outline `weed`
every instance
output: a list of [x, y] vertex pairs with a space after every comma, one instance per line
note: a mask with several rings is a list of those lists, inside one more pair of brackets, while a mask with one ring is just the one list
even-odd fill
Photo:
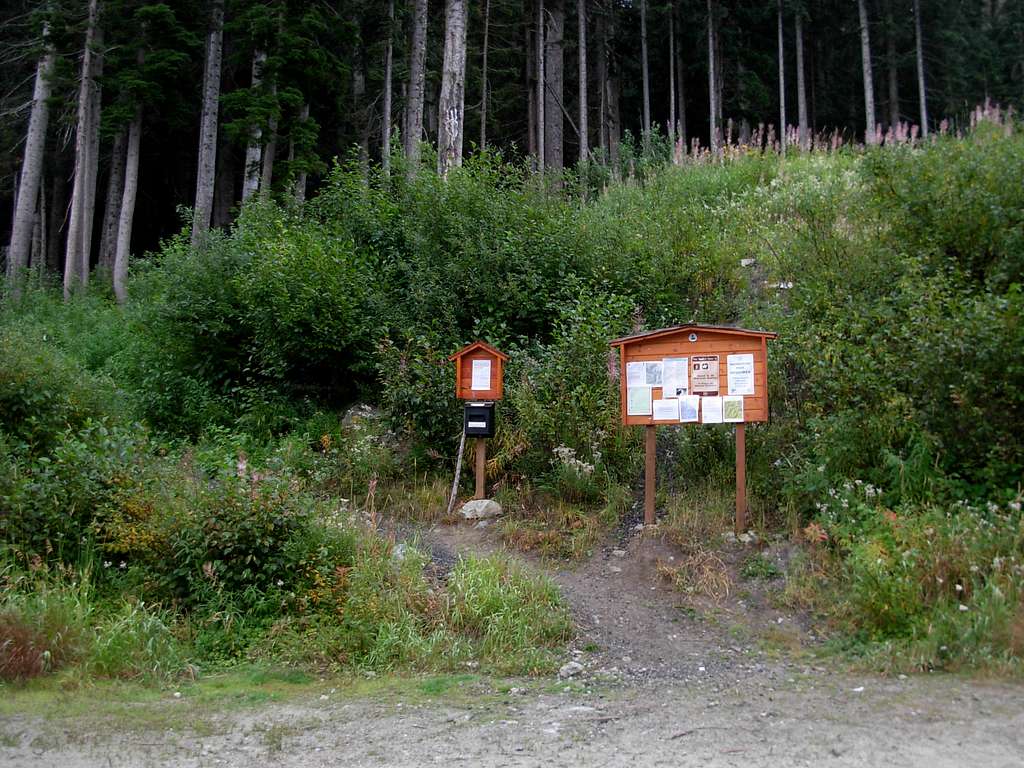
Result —
[[771, 561], [768, 557], [761, 553], [753, 553], [745, 559], [740, 568], [740, 577], [747, 580], [754, 580], [769, 581], [779, 577], [783, 574], [776, 564]]
[[703, 595], [718, 601], [728, 596], [731, 585], [728, 569], [720, 558], [712, 552], [698, 547], [681, 557], [678, 565], [671, 565], [659, 558], [656, 567], [659, 574], [670, 582], [678, 589], [689, 594]]

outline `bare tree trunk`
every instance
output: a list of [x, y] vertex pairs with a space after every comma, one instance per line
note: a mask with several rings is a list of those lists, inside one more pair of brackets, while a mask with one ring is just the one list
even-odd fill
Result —
[[39, 194], [38, 229], [39, 245], [38, 252], [33, 253], [29, 271], [36, 272], [40, 278], [46, 273], [46, 261], [48, 250], [48, 234], [47, 230], [48, 220], [48, 215], [46, 199], [45, 176], [40, 183]]
[[795, 15], [795, 30], [796, 52], [798, 112], [799, 126], [799, 138], [800, 146], [803, 151], [807, 151], [809, 138], [808, 123], [807, 102], [805, 82], [805, 74], [802, 20], [802, 12], [799, 8]]
[[676, 70], [677, 98], [678, 109], [677, 114], [677, 135], [682, 142], [683, 154], [687, 152], [688, 135], [687, 122], [685, 76], [682, 48], [677, 41], [674, 65]]
[[868, 145], [876, 143], [876, 125], [870, 40], [867, 11], [865, 0], [858, 0], [861, 44], [866, 126], [865, 131], [865, 140]]
[[390, 153], [392, 118], [392, 81], [394, 22], [394, 0], [389, 0], [388, 9], [387, 42], [385, 50], [384, 85], [381, 132], [381, 168], [386, 177], [390, 173]]
[[34, 213], [32, 231], [33, 231], [29, 263], [29, 273], [39, 272], [39, 266], [45, 251], [45, 234], [44, 230], [45, 210], [45, 189], [41, 179], [37, 208]]
[[141, 134], [142, 130], [142, 108], [141, 104], [136, 107], [136, 111], [129, 128], [123, 192], [118, 225], [116, 250], [113, 271], [113, 288], [118, 302], [123, 304], [127, 299], [127, 278], [133, 222], [136, 202]]
[[580, 161], [586, 160], [589, 155], [588, 96], [587, 41], [587, 25], [586, 4], [585, 0], [577, 0], [578, 44], [578, 85], [579, 157]]
[[670, 144], [674, 153], [677, 127], [676, 108], [676, 81], [675, 64], [676, 60], [675, 39], [675, 26], [674, 22], [675, 12], [675, 4], [674, 0], [668, 6], [669, 18], [669, 114], [668, 135]]
[[52, 173], [52, 183], [51, 202], [49, 208], [49, 220], [47, 244], [47, 270], [54, 273], [58, 272], [60, 265], [60, 259], [63, 242], [61, 235], [65, 228], [67, 209], [67, 183], [65, 177], [66, 170], [62, 152], [54, 152], [54, 165]]
[[[259, 190], [260, 175], [262, 160], [262, 128], [258, 125], [251, 125], [249, 129], [249, 139], [246, 150], [242, 192], [242, 203], [247, 201]], [[264, 50], [256, 49], [253, 55], [251, 75], [251, 90], [256, 93], [262, 88], [263, 72], [267, 56]]]
[[536, 102], [538, 93], [537, 82], [537, 65], [535, 33], [530, 24], [526, 23], [526, 48], [525, 55], [527, 111], [527, 143], [528, 153], [531, 158], [538, 158], [537, 147], [537, 119]]
[[[103, 28], [98, 19], [94, 44], [96, 49], [90, 81], [90, 114], [88, 138], [88, 152], [86, 170], [85, 194], [82, 212], [82, 249], [81, 254], [82, 262], [80, 276], [82, 287], [87, 286], [90, 275], [92, 245], [93, 239], [98, 178], [102, 97], [100, 79], [103, 73]], [[98, 9], [102, 13], [102, 3]]]
[[651, 127], [649, 69], [647, 39], [647, 7], [646, 0], [640, 0], [641, 42], [642, 96], [643, 94], [642, 115], [643, 120], [642, 127], [642, 138], [645, 149], [649, 148]]
[[[300, 205], [304, 203], [306, 198], [307, 174], [305, 170], [301, 170], [296, 176], [294, 194], [296, 203]], [[309, 120], [310, 108], [309, 103], [305, 102], [301, 108], [300, 117], [300, 122], [304, 123]]]
[[545, 128], [544, 144], [545, 152], [545, 166], [560, 172], [564, 166], [564, 120], [563, 109], [564, 87], [564, 38], [565, 0], [549, 0], [547, 15], [547, 30], [545, 36], [545, 60], [544, 64], [545, 84], [545, 102], [544, 106]]
[[216, 160], [216, 171], [214, 183], [214, 196], [212, 206], [212, 227], [216, 229], [228, 227], [232, 219], [232, 210], [236, 203], [237, 160], [235, 150], [226, 136], [222, 134], [218, 140], [218, 148]]
[[546, 151], [545, 142], [546, 124], [545, 113], [546, 75], [545, 68], [546, 26], [544, 0], [537, 0], [538, 13], [537, 17], [536, 48], [537, 65], [536, 119], [537, 135], [536, 141], [537, 147], [537, 166], [539, 171], [543, 171], [546, 164]]
[[[43, 26], [42, 37], [44, 46], [43, 53], [37, 64], [32, 103], [19, 182], [8, 253], [7, 271], [17, 293], [17, 284], [28, 263], [31, 243], [31, 232], [36, 200], [42, 183], [43, 164], [49, 113], [48, 102], [51, 90], [51, 80], [55, 62], [48, 24]], [[55, 188], [60, 185], [55, 180]]]
[[483, 44], [481, 74], [481, 90], [482, 88], [480, 115], [480, 150], [486, 149], [487, 139], [487, 110], [489, 93], [488, 82], [488, 54], [489, 50], [490, 0], [485, 0], [483, 20]]
[[446, 26], [441, 90], [438, 114], [438, 173], [445, 178], [450, 169], [462, 165], [464, 130], [464, 99], [466, 60], [467, 8], [466, 0], [446, 0]]
[[886, 0], [885, 6], [887, 31], [886, 38], [886, 59], [888, 79], [888, 93], [889, 119], [890, 127], [895, 128], [900, 122], [898, 66], [896, 43], [896, 27], [892, 11], [892, 0]]
[[779, 128], [780, 150], [785, 155], [787, 141], [786, 137], [787, 123], [786, 116], [785, 83], [784, 43], [783, 22], [783, 9], [782, 0], [777, 1], [777, 29], [779, 96]]
[[596, 19], [598, 43], [597, 74], [597, 80], [599, 99], [598, 144], [603, 160], [607, 163], [608, 137], [608, 126], [607, 115], [608, 111], [607, 98], [608, 64], [606, 9], [603, 7]]
[[86, 204], [89, 162], [90, 134], [90, 124], [93, 113], [91, 79], [93, 72], [93, 54], [99, 11], [98, 0], [90, 0], [88, 22], [84, 50], [81, 81], [79, 90], [74, 162], [74, 180], [66, 248], [64, 279], [64, 300], [69, 299], [82, 266], [83, 240], [87, 240], [87, 227], [84, 214]]
[[407, 173], [410, 180], [415, 177], [420, 157], [420, 143], [422, 139], [424, 110], [427, 21], [427, 0], [413, 0], [413, 25], [410, 46], [410, 63], [407, 114], [404, 139], [404, 149], [408, 164]]
[[191, 243], [197, 245], [202, 235], [209, 229], [212, 210], [216, 175], [217, 142], [224, 14], [224, 0], [211, 0], [211, 12], [206, 49], [202, 112], [200, 130], [197, 179]]
[[[276, 161], [278, 120], [275, 114], [271, 114], [268, 120], [268, 134], [267, 141], [262, 154], [262, 165], [260, 177], [260, 190], [259, 195], [260, 199], [265, 201], [270, 199], [272, 188], [274, 166]], [[270, 92], [276, 97], [276, 83], [272, 83]]]
[[116, 246], [117, 226], [123, 192], [125, 165], [125, 156], [128, 138], [128, 128], [121, 128], [115, 137], [112, 150], [111, 161], [101, 234], [99, 257], [99, 267], [109, 272], [113, 269]]
[[927, 101], [925, 83], [925, 76], [923, 54], [922, 27], [921, 23], [920, 0], [914, 0], [913, 6], [915, 29], [915, 42], [919, 97], [921, 130], [924, 137], [928, 136], [929, 129], [928, 124]]
[[715, 24], [716, 4], [715, 0], [707, 0], [708, 73], [709, 77], [709, 144], [712, 154], [716, 154], [718, 150], [718, 133], [719, 127], [717, 123], [718, 111], [716, 102], [718, 93], [717, 82], [716, 43]]

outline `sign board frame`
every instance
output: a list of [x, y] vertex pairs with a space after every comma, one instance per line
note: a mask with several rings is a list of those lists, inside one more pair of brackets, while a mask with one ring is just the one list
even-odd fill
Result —
[[[703, 423], [703, 413], [699, 413], [698, 420], [687, 419], [674, 422], [654, 419], [654, 413], [642, 414], [627, 406], [642, 399], [636, 391], [630, 399], [627, 371], [633, 371], [633, 388], [648, 387], [650, 394], [643, 393], [645, 401], [658, 401], [673, 394], [664, 392], [661, 386], [639, 383], [639, 368], [661, 363], [666, 359], [688, 358], [689, 383], [688, 395], [714, 397], [716, 406], [724, 399], [734, 402], [742, 396], [742, 408], [730, 408], [730, 412], [741, 411], [742, 415], [724, 419], [725, 423], [734, 423], [736, 432], [736, 510], [735, 529], [738, 534], [746, 527], [747, 511], [745, 465], [745, 423], [763, 423], [769, 420], [767, 342], [778, 338], [777, 333], [724, 326], [688, 324], [630, 335], [611, 341], [610, 346], [619, 350], [621, 420], [624, 425], [645, 426], [645, 524], [655, 524], [656, 425]], [[694, 363], [710, 363], [717, 360], [717, 378], [700, 375], [700, 369], [694, 370]], [[730, 385], [730, 367], [736, 380]]]

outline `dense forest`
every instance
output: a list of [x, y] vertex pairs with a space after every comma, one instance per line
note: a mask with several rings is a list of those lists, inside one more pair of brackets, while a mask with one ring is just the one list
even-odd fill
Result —
[[731, 143], [794, 146], [897, 138], [904, 134], [960, 129], [977, 103], [1019, 104], [1024, 94], [1024, 7], [1004, 0], [986, 2], [789, 0], [775, 4], [727, 0], [567, 0], [393, 1], [182, 0], [169, 3], [117, 0], [19, 2], [4, 4], [0, 82], [0, 241], [15, 246], [9, 269], [29, 266], [62, 275], [68, 292], [99, 266], [108, 281], [117, 261], [150, 250], [179, 227], [186, 208], [195, 231], [230, 224], [240, 204], [253, 195], [301, 201], [321, 187], [334, 157], [390, 166], [393, 155], [407, 172], [420, 163], [491, 150], [555, 173], [586, 160], [628, 175], [645, 155], [678, 156]]

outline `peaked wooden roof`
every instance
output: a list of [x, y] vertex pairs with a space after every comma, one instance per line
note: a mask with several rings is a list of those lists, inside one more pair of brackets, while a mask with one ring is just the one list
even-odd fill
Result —
[[610, 346], [614, 347], [641, 340], [655, 339], [663, 336], [680, 332], [693, 331], [711, 331], [739, 336], [756, 337], [762, 337], [775, 340], [779, 335], [774, 332], [744, 329], [732, 326], [712, 325], [684, 324], [635, 334], [619, 338], [610, 342]]
[[504, 353], [483, 341], [475, 341], [449, 356], [449, 361], [454, 361], [455, 359], [475, 350], [481, 349], [490, 353], [498, 357], [505, 362], [510, 358]]

